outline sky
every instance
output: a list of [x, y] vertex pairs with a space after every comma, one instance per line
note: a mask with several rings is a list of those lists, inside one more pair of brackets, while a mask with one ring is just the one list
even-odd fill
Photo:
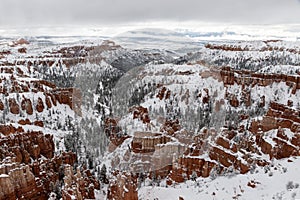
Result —
[[245, 24], [300, 24], [300, 0], [153, 0], [149, 1], [141, 0], [0, 0], [0, 27], [13, 26], [34, 26], [57, 25], [112, 25], [141, 23], [167, 21], [184, 23], [193, 21], [198, 22]]

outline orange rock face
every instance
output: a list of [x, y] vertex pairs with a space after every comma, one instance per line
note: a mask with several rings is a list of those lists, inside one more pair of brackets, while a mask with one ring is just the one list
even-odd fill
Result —
[[164, 97], [165, 95], [165, 93], [167, 90], [166, 86], [165, 88], [164, 86], [159, 92], [157, 95], [157, 99], [158, 97], [161, 101]]
[[109, 186], [107, 197], [110, 200], [118, 199], [127, 200], [138, 200], [137, 185], [137, 177], [130, 174], [117, 172], [113, 175], [115, 175], [116, 179], [110, 181]]
[[29, 119], [25, 119], [25, 120], [22, 119], [21, 121], [20, 119], [18, 123], [21, 125], [31, 125], [32, 124]]
[[167, 135], [173, 135], [173, 134], [181, 129], [181, 127], [179, 123], [179, 120], [177, 119], [173, 120], [166, 120], [164, 124], [161, 128], [160, 130], [161, 132], [165, 132], [169, 134]]
[[137, 119], [136, 118], [141, 120], [142, 122], [146, 124], [146, 123], [150, 123], [150, 119], [148, 113], [148, 109], [141, 106], [134, 106], [136, 107], [131, 107], [129, 110], [129, 112], [133, 113], [133, 119]]
[[233, 45], [223, 45], [209, 44], [209, 43], [205, 45], [206, 48], [218, 50], [229, 51], [247, 51], [249, 50], [248, 47], [245, 47], [243, 48], [239, 46]]
[[[291, 130], [292, 132], [297, 133], [293, 137], [290, 142], [297, 147], [299, 147], [300, 142], [299, 138], [297, 134], [300, 131], [298, 123], [300, 122], [300, 118], [299, 111], [292, 109], [287, 106], [273, 102], [271, 102], [269, 109], [266, 115], [262, 120], [258, 121], [252, 121], [251, 125], [249, 130], [256, 135], [256, 143], [260, 146], [263, 153], [268, 154], [272, 157], [275, 157], [276, 159], [287, 158], [291, 156], [296, 156], [300, 155], [300, 152], [295, 147], [288, 144], [289, 139], [285, 134], [282, 128], [286, 128]], [[277, 130], [277, 138], [272, 138], [276, 145], [273, 147], [262, 138], [263, 133], [270, 130]]]
[[72, 88], [65, 88], [61, 89], [54, 89], [52, 92], [54, 96], [55, 97], [51, 97], [51, 99], [54, 105], [56, 105], [56, 101], [53, 99], [55, 98], [57, 101], [61, 104], [65, 104], [70, 106], [70, 108], [74, 110], [76, 114], [81, 115], [81, 108], [82, 102], [81, 97], [81, 93], [78, 89]]
[[236, 96], [237, 95], [232, 95], [231, 99], [230, 100], [230, 105], [234, 107], [238, 107], [239, 106], [239, 102]]
[[242, 162], [235, 157], [235, 156], [220, 149], [215, 147], [211, 150], [209, 155], [211, 159], [215, 160], [222, 164], [223, 166], [228, 167], [233, 166], [237, 169], [239, 169], [242, 174], [247, 173], [249, 170], [249, 166], [247, 166], [241, 163]]
[[11, 125], [0, 125], [0, 132], [5, 135], [7, 136], [8, 135], [13, 134], [17, 132], [24, 132], [23, 128], [21, 127], [19, 127], [17, 128]]
[[[31, 166], [26, 164], [30, 163], [30, 158], [35, 159], [39, 158], [42, 155], [49, 158], [53, 157], [54, 150], [54, 146], [52, 136], [48, 135], [44, 135], [40, 132], [30, 132], [26, 133], [20, 133], [16, 134], [12, 137], [2, 137], [0, 140], [0, 149], [3, 154], [0, 155], [0, 173], [5, 175], [0, 177], [1, 192], [0, 193], [0, 199], [15, 199], [19, 198], [30, 199], [47, 199], [48, 197], [46, 191], [50, 189], [44, 188], [43, 184], [40, 183], [31, 170]], [[6, 160], [8, 155], [12, 160]], [[2, 149], [5, 143], [6, 148]], [[21, 162], [24, 165], [20, 165]]]
[[175, 181], [173, 182], [181, 183], [191, 178], [191, 174], [196, 173], [197, 176], [208, 177], [210, 173], [210, 172], [215, 165], [215, 163], [207, 161], [204, 159], [188, 157], [183, 157], [178, 160], [177, 164], [173, 165], [172, 170], [170, 174], [170, 180]]
[[32, 157], [36, 157], [35, 150], [36, 148], [40, 149], [40, 155], [37, 156], [39, 156], [43, 155], [47, 158], [52, 158], [54, 154], [54, 149], [53, 136], [48, 134], [45, 135], [41, 132], [26, 132], [28, 133], [23, 133], [15, 134], [13, 138], [5, 137], [0, 139], [0, 145], [2, 145], [6, 144], [9, 150], [10, 149], [11, 150], [20, 148], [21, 145], [23, 147], [19, 150], [21, 150], [25, 152], [24, 154], [22, 151], [22, 155], [25, 154], [30, 153], [28, 154]]
[[71, 165], [66, 165], [64, 169], [64, 175], [65, 173], [64, 182], [65, 186], [62, 192], [63, 199], [67, 200], [68, 199], [73, 199], [72, 196], [73, 196], [77, 199], [95, 199], [94, 193], [94, 189], [100, 189], [100, 184], [91, 174], [88, 170], [81, 171], [78, 167], [77, 171], [74, 175], [74, 173]]
[[38, 194], [40, 195], [40, 199], [46, 199], [47, 197], [45, 193], [44, 194], [43, 189], [42, 187], [37, 185], [35, 178], [30, 169], [28, 165], [26, 165], [9, 171], [9, 174], [5, 177], [0, 177], [0, 183], [2, 192], [0, 194], [0, 199], [6, 199], [11, 200], [24, 198], [22, 199], [34, 199], [38, 198]]
[[20, 53], [27, 53], [27, 49], [25, 48], [19, 48], [18, 51]]
[[2, 101], [0, 99], [0, 110], [4, 110], [4, 105]]
[[44, 108], [44, 104], [42, 99], [39, 97], [38, 100], [36, 107], [36, 110], [39, 112], [43, 112]]
[[105, 129], [104, 131], [106, 135], [109, 139], [110, 140], [109, 149], [110, 152], [114, 150], [123, 143], [126, 139], [130, 138], [130, 136], [122, 132], [121, 128], [118, 125], [118, 123], [116, 119], [111, 118], [107, 118], [105, 121]]
[[16, 101], [15, 99], [11, 98], [9, 100], [9, 104], [10, 112], [14, 114], [19, 114], [20, 110], [19, 111], [19, 106]]
[[[300, 78], [299, 76], [295, 76], [282, 74], [273, 74], [255, 73], [251, 71], [243, 70], [235, 70], [229, 67], [222, 67], [220, 71], [221, 78], [225, 85], [232, 85], [235, 83], [239, 85], [242, 85], [243, 87], [248, 86], [254, 87], [255, 85], [266, 86], [270, 85], [276, 82], [284, 82], [288, 85], [294, 86], [292, 93], [295, 94], [296, 90], [300, 88]], [[240, 75], [235, 77], [235, 73]]]
[[23, 99], [21, 102], [21, 106], [22, 110], [25, 110], [28, 115], [32, 115], [33, 114], [33, 110], [31, 101], [30, 99], [26, 99], [24, 96]]
[[[16, 133], [12, 136], [10, 135], [0, 138], [0, 199], [6, 199], [10, 200], [19, 199], [36, 199], [47, 200], [51, 192], [62, 183], [63, 179], [67, 180], [71, 179], [70, 185], [65, 185], [65, 190], [61, 191], [64, 199], [68, 199], [69, 191], [73, 195], [75, 194], [76, 199], [94, 199], [94, 189], [100, 189], [100, 184], [91, 174], [88, 170], [79, 169], [75, 175], [73, 174], [63, 173], [63, 169], [73, 166], [76, 160], [76, 155], [71, 152], [66, 153], [64, 152], [57, 156], [54, 156], [54, 147], [53, 136], [47, 134], [45, 135], [41, 132], [25, 132], [20, 133]], [[80, 193], [74, 193], [74, 185], [78, 187], [75, 191]], [[25, 120], [20, 123], [29, 123], [29, 120]], [[46, 158], [42, 160], [39, 159], [42, 155]]]
[[44, 127], [44, 122], [42, 121], [35, 121], [33, 124], [36, 126]]
[[35, 161], [29, 165], [22, 165], [16, 161], [16, 163], [11, 160], [7, 160], [1, 165], [0, 169], [0, 173], [5, 175], [0, 177], [0, 199], [11, 199], [11, 200], [19, 198], [20, 199], [36, 199], [47, 200], [49, 195], [53, 188], [52, 187], [53, 183], [57, 183], [59, 180], [59, 176], [60, 170], [65, 164], [69, 164], [73, 165], [76, 159], [75, 154], [71, 153], [64, 153], [59, 156], [51, 159], [47, 159], [42, 162]]
[[132, 142], [131, 147], [132, 145], [132, 151], [136, 153], [145, 153], [154, 152], [155, 150], [155, 146], [158, 144], [164, 144], [170, 141], [171, 141], [170, 137], [167, 137], [159, 133], [143, 132], [135, 132]]
[[45, 98], [46, 103], [47, 107], [47, 108], [51, 108], [52, 106], [52, 105], [49, 95], [46, 95]]

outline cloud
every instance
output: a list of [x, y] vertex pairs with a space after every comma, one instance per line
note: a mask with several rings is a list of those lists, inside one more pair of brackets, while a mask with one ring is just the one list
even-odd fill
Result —
[[1, 0], [0, 13], [0, 26], [7, 25], [11, 25], [15, 26], [22, 25], [33, 25], [82, 24], [109, 24], [128, 23], [152, 21], [203, 21], [212, 22], [245, 23], [259, 24], [264, 23], [300, 23], [300, 7], [299, 0], [226, 0], [154, 0], [150, 1], [132, 0], [42, 0]]

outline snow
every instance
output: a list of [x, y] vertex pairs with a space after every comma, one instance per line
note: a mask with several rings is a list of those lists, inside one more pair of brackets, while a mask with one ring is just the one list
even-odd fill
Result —
[[0, 174], [0, 178], [9, 178], [9, 175], [5, 174]]
[[[275, 160], [273, 166], [266, 174], [263, 167], [258, 167], [254, 173], [249, 173], [245, 175], [234, 175], [229, 177], [225, 176], [220, 176], [213, 180], [209, 178], [197, 178], [196, 182], [192, 181], [188, 181], [184, 183], [166, 187], [150, 186], [141, 187], [139, 190], [139, 199], [144, 200], [149, 199], [168, 200], [179, 199], [179, 195], [186, 200], [205, 199], [219, 200], [224, 199], [224, 200], [237, 198], [238, 199], [243, 199], [247, 200], [254, 199], [299, 199], [300, 197], [300, 170], [298, 166], [300, 165], [300, 158], [292, 158], [292, 162], [287, 163], [287, 159], [279, 160]], [[247, 186], [250, 181], [258, 182], [255, 188]], [[289, 182], [293, 183], [294, 188], [290, 189], [286, 189]], [[285, 172], [284, 168], [288, 170]]]
[[129, 191], [125, 186], [124, 184], [123, 188], [125, 192], [128, 192]]
[[106, 193], [103, 191], [107, 191], [107, 187], [103, 187], [105, 188], [101, 190], [94, 190], [95, 195], [95, 199], [98, 200], [102, 200], [106, 199]]
[[274, 66], [268, 66], [264, 67], [258, 71], [256, 72], [258, 73], [275, 74], [283, 74], [296, 75], [300, 75], [296, 72], [299, 72], [300, 74], [300, 66], [286, 65], [276, 65]]

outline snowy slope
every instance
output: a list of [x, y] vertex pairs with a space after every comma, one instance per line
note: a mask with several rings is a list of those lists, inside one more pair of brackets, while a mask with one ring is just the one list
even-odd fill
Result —
[[[166, 187], [162, 182], [159, 186], [146, 186], [139, 189], [139, 199], [152, 199], [167, 200], [178, 199], [182, 197], [186, 200], [206, 199], [216, 200], [239, 199], [243, 200], [258, 199], [264, 200], [273, 199], [277, 200], [282, 199], [300, 199], [300, 191], [299, 162], [299, 158], [291, 158], [288, 162], [287, 159], [277, 161], [276, 159], [268, 169], [262, 168], [257, 168], [255, 172], [244, 175], [233, 175], [217, 177], [217, 178], [213, 180], [209, 178], [199, 178], [195, 181], [188, 181], [185, 183], [179, 184], [175, 186], [170, 186]], [[249, 183], [254, 185], [255, 187], [248, 186]]]

